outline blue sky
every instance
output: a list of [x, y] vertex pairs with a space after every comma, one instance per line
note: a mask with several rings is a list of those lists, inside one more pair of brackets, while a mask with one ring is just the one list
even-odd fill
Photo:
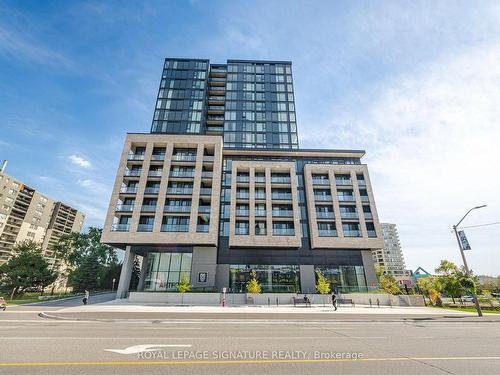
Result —
[[[212, 62], [225, 62], [227, 58], [292, 60], [293, 66], [300, 145], [309, 148], [362, 148], [366, 151], [381, 221], [397, 222], [408, 266], [413, 269], [419, 266], [432, 270], [441, 259], [460, 260], [450, 228], [470, 206], [486, 203], [488, 208], [474, 212], [465, 224], [469, 225], [500, 221], [500, 169], [495, 163], [500, 142], [500, 4], [495, 1], [377, 1], [190, 1], [22, 1], [0, 1], [0, 159], [9, 159], [8, 172], [47, 194], [82, 209], [87, 215], [87, 225], [102, 225], [125, 133], [149, 131], [163, 59], [167, 56], [210, 58]], [[478, 273], [500, 274], [500, 225], [468, 229], [467, 233], [473, 249], [468, 255], [472, 266]]]

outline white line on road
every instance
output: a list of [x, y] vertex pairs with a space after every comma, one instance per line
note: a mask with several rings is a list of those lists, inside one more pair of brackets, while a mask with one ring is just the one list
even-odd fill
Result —
[[[174, 339], [185, 340], [211, 340], [215, 338], [213, 336], [205, 337], [153, 337], [149, 336], [147, 337], [2, 337], [1, 341], [10, 340], [142, 340], [146, 339], [153, 340], [170, 340]], [[296, 336], [268, 337], [264, 336], [260, 337], [238, 336], [232, 336], [231, 339], [252, 340], [262, 340], [285, 339], [283, 340], [295, 339], [299, 340], [306, 339], [329, 339], [327, 340], [336, 339], [386, 339], [389, 337], [379, 336], [335, 336]]]

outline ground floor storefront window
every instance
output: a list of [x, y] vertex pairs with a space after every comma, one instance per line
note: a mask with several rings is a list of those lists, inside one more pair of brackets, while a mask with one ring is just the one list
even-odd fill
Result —
[[341, 293], [360, 292], [367, 292], [368, 290], [365, 274], [363, 266], [336, 266], [323, 265], [319, 266], [315, 266], [315, 271], [320, 271], [330, 283], [332, 291], [336, 291]]
[[149, 253], [147, 260], [146, 272], [144, 282], [144, 291], [176, 291], [176, 285], [184, 274], [190, 277], [192, 257], [192, 253], [169, 253]]
[[256, 276], [261, 285], [263, 292], [293, 292], [295, 293], [300, 291], [300, 273], [298, 265], [230, 265], [229, 272], [229, 282], [231, 290], [237, 293], [240, 292], [246, 292], [246, 283], [250, 280], [252, 271], [256, 271]]

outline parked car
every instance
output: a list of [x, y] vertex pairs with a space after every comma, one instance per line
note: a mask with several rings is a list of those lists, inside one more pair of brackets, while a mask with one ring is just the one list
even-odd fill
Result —
[[460, 301], [463, 302], [473, 302], [473, 297], [469, 295], [464, 296], [460, 297]]

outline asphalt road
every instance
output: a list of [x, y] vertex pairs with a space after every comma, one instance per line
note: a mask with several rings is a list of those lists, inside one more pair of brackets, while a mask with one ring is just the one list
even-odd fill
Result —
[[[441, 318], [423, 319], [392, 316], [390, 320], [361, 318], [348, 319], [348, 314], [337, 315], [337, 319], [320, 321], [300, 316], [285, 320], [273, 318], [256, 320], [240, 314], [239, 319], [216, 319], [206, 314], [204, 319], [194, 318], [189, 314], [171, 319], [144, 321], [95, 321], [42, 319], [36, 315], [41, 305], [34, 305], [0, 314], [0, 374], [134, 374], [141, 373], [164, 374], [353, 374], [500, 374], [500, 320], [492, 318], [482, 321], [472, 317]], [[133, 353], [145, 349], [158, 349], [150, 352]]]

